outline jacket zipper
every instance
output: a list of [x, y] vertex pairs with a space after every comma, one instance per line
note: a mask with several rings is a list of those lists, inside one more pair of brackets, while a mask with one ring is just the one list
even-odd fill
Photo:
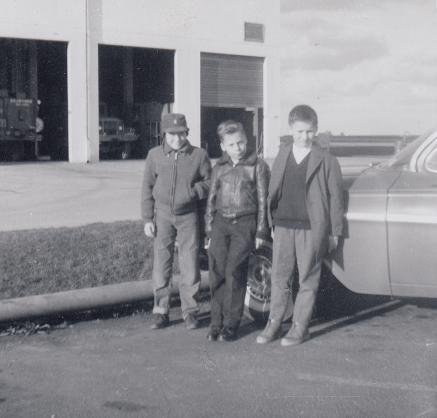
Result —
[[174, 216], [175, 191], [176, 187], [177, 162], [178, 156], [178, 152], [175, 152], [174, 160], [173, 165], [172, 187], [171, 192], [171, 211]]

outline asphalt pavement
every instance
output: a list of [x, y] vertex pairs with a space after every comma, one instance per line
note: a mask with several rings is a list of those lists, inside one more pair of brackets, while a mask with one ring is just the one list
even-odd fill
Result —
[[[346, 309], [342, 315], [328, 320], [316, 320], [311, 327], [312, 339], [302, 345], [291, 348], [281, 347], [278, 341], [261, 347], [254, 342], [260, 327], [245, 319], [238, 340], [230, 343], [219, 342], [213, 343], [206, 340], [209, 306], [207, 302], [202, 303], [202, 328], [192, 331], [185, 329], [178, 306], [171, 311], [172, 325], [167, 329], [156, 331], [150, 329], [150, 311], [114, 318], [76, 322], [51, 332], [25, 336], [0, 336], [0, 417], [296, 417], [437, 417], [437, 339], [435, 326], [437, 318], [437, 303], [398, 300], [359, 296], [360, 310]], [[357, 295], [348, 294], [338, 304], [351, 306], [348, 296], [357, 302]]]

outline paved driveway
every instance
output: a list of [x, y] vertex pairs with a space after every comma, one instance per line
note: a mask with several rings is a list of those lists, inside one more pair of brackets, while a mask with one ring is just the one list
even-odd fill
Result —
[[[264, 346], [254, 344], [258, 329], [250, 322], [245, 323], [239, 340], [232, 343], [210, 343], [205, 339], [206, 328], [187, 332], [180, 318], [180, 307], [172, 310], [173, 326], [161, 331], [150, 331], [150, 313], [93, 321], [83, 321], [52, 333], [22, 337], [0, 337], [0, 416], [7, 417], [300, 417], [437, 417], [437, 338], [436, 334], [437, 304], [420, 305], [378, 298], [360, 297], [363, 310], [359, 312], [346, 311], [344, 315], [329, 322], [318, 321], [312, 328], [313, 339], [298, 347], [284, 348], [277, 342]], [[203, 303], [204, 327], [208, 321], [208, 303]], [[341, 304], [347, 306], [350, 302], [342, 299]]]
[[144, 162], [140, 160], [128, 161], [103, 161], [97, 164], [73, 164], [65, 162], [51, 162], [0, 164], [0, 211], [1, 217], [0, 230], [12, 230], [82, 225], [95, 222], [111, 222], [119, 220], [134, 220], [140, 218], [140, 192]]
[[[95, 222], [111, 222], [121, 220], [135, 220], [140, 218], [140, 199], [144, 160], [130, 160], [128, 161], [102, 161], [96, 164], [76, 164], [61, 162], [0, 163], [0, 230], [12, 230], [82, 225]], [[358, 173], [371, 161], [365, 158], [345, 158], [340, 161], [345, 176]]]

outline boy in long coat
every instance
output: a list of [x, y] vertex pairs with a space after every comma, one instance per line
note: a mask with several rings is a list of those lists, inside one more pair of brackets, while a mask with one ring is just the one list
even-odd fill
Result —
[[312, 142], [317, 134], [318, 120], [316, 112], [310, 106], [300, 105], [292, 109], [289, 115], [289, 124], [292, 138], [282, 143], [278, 155], [273, 164], [268, 196], [269, 222], [274, 229], [271, 302], [269, 320], [265, 329], [257, 338], [257, 342], [261, 344], [269, 342], [278, 337], [281, 329], [281, 324], [290, 295], [289, 283], [297, 263], [299, 274], [299, 287], [293, 311], [293, 324], [289, 331], [281, 341], [281, 345], [288, 346], [299, 344], [309, 338], [308, 327], [312, 315], [320, 280], [322, 260], [328, 251], [335, 248], [343, 231], [344, 204], [342, 178], [340, 167], [336, 158]]

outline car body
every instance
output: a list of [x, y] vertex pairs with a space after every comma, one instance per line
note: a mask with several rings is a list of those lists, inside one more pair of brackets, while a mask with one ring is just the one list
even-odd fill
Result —
[[437, 130], [432, 130], [408, 145], [390, 159], [363, 171], [346, 191], [346, 231], [343, 243], [334, 254], [330, 264], [335, 277], [349, 289], [355, 292], [361, 293], [413, 297], [437, 297]]
[[[414, 140], [393, 156], [377, 164], [371, 163], [366, 166], [362, 164], [362, 160], [355, 159], [356, 164], [350, 165], [340, 158], [344, 181], [346, 210], [345, 221], [345, 233], [337, 250], [326, 259], [325, 263], [331, 270], [333, 274], [346, 288], [357, 293], [403, 297], [422, 297], [437, 298], [437, 128]], [[266, 319], [270, 305], [271, 244], [254, 252], [250, 263], [245, 306], [247, 315], [255, 319]]]

